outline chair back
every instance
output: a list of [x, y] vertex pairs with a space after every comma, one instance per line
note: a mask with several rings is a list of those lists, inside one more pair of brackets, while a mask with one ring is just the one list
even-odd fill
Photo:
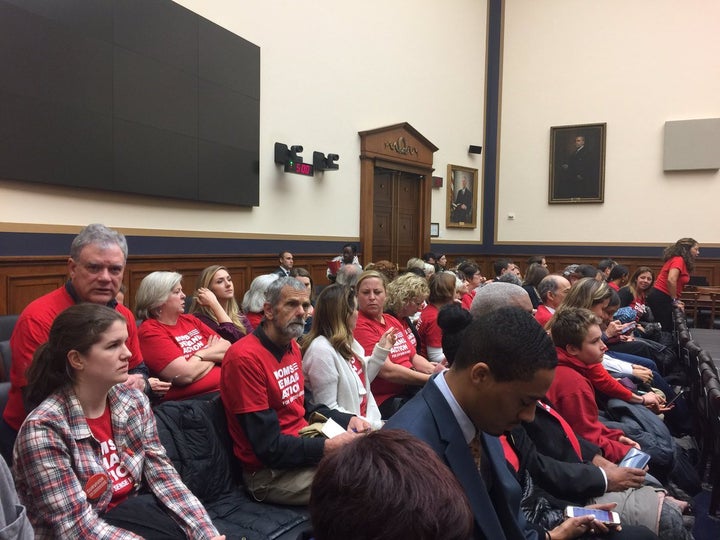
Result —
[[9, 340], [12, 334], [15, 325], [20, 315], [0, 315], [0, 341]]
[[10, 344], [9, 340], [0, 341], [0, 382], [5, 382], [9, 381], [11, 365], [11, 353]]

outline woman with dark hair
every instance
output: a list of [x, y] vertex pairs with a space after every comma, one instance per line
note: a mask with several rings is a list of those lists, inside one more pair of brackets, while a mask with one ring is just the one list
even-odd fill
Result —
[[184, 313], [185, 295], [182, 290], [182, 274], [158, 271], [149, 274], [142, 280], [136, 295], [136, 318], [143, 321], [138, 330], [140, 347], [148, 367], [153, 374], [172, 385], [162, 399], [169, 400], [184, 399], [219, 390], [220, 376], [220, 364], [230, 344], [198, 319]]
[[664, 331], [672, 332], [674, 328], [673, 319], [673, 306], [677, 306], [684, 310], [684, 305], [680, 300], [683, 289], [688, 282], [696, 260], [700, 253], [700, 247], [697, 241], [691, 238], [682, 238], [673, 245], [665, 249], [663, 256], [664, 264], [647, 296], [647, 304], [651, 309], [656, 321], [660, 323]]
[[300, 267], [294, 267], [290, 272], [290, 276], [294, 277], [304, 285], [308, 291], [311, 302], [314, 305], [315, 300], [314, 287], [312, 276], [308, 270], [304, 268]]
[[442, 331], [437, 322], [438, 312], [444, 306], [455, 302], [457, 277], [452, 272], [441, 272], [430, 277], [429, 284], [430, 292], [427, 305], [422, 309], [417, 324], [417, 329], [420, 340], [419, 353], [432, 362], [439, 363], [445, 360], [442, 348]]
[[469, 262], [464, 262], [457, 267], [458, 276], [467, 284], [467, 292], [461, 297], [461, 304], [463, 308], [469, 310], [475, 295], [477, 287], [486, 281], [479, 268], [475, 263]]
[[537, 288], [541, 280], [549, 274], [547, 268], [536, 262], [532, 262], [528, 268], [522, 286], [528, 293], [534, 309], [537, 309], [540, 304], [542, 304], [542, 300], [538, 292]]
[[362, 345], [352, 336], [358, 319], [357, 300], [354, 290], [335, 284], [323, 289], [318, 297], [311, 331], [302, 341], [303, 358], [302, 367], [311, 410], [314, 403], [364, 418], [376, 429], [381, 427], [381, 416], [370, 387], [372, 382], [380, 371], [395, 341], [395, 328], [388, 329], [374, 347], [371, 356], [366, 357]]
[[232, 279], [226, 267], [219, 265], [213, 265], [204, 269], [198, 278], [196, 290], [190, 307], [189, 312], [222, 337], [232, 344], [253, 330], [249, 322], [240, 309], [234, 295], [234, 287]]
[[315, 474], [310, 499], [310, 511], [314, 537], [318, 540], [437, 540], [466, 540], [473, 537], [473, 516], [462, 488], [450, 470], [427, 444], [403, 430], [380, 430], [359, 438], [322, 459]]
[[617, 292], [620, 288], [625, 286], [628, 281], [629, 274], [629, 270], [626, 266], [617, 264], [611, 270], [607, 280], [609, 286]]
[[654, 281], [654, 274], [651, 268], [646, 266], [642, 266], [637, 268], [630, 278], [628, 285], [620, 289], [618, 292], [621, 307], [629, 306], [640, 313], [644, 313], [647, 294], [652, 286]]
[[448, 270], [447, 265], [448, 267], [447, 259], [446, 255], [442, 253], [437, 253], [436, 266], [437, 270], [439, 271], [443, 271]]
[[140, 392], [122, 384], [127, 378], [130, 353], [125, 344], [128, 335], [125, 319], [113, 309], [88, 302], [70, 307], [59, 315], [52, 324], [47, 342], [37, 350], [28, 373], [27, 399], [40, 404], [28, 417], [19, 431], [14, 453], [15, 474], [20, 500], [28, 507], [28, 514], [39, 538], [115, 538], [120, 539], [221, 538], [202, 505], [183, 483], [158, 438], [155, 420], [147, 398]]

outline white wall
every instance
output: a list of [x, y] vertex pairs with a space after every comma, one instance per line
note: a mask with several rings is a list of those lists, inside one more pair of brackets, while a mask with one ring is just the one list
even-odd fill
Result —
[[[720, 192], [719, 171], [663, 174], [663, 124], [668, 120], [720, 117], [720, 2], [713, 0], [612, 0], [578, 2], [574, 0], [512, 0], [505, 2], [504, 54], [497, 238], [500, 242], [577, 243], [670, 243], [683, 236], [693, 236], [704, 244], [720, 242], [720, 226], [716, 225]], [[605, 192], [605, 204], [547, 205], [550, 126], [607, 122]], [[509, 212], [515, 212], [515, 221], [506, 219]]]
[[[485, 0], [410, 0], [351, 2], [324, 0], [292, 1], [282, 0], [177, 0], [177, 2], [261, 47], [261, 86], [260, 207], [245, 209], [0, 181], [0, 230], [19, 230], [27, 224], [55, 225], [80, 225], [98, 220], [114, 227], [156, 230], [159, 234], [177, 232], [237, 233], [249, 237], [266, 235], [320, 238], [356, 238], [359, 234], [359, 131], [407, 121], [441, 149], [435, 155], [435, 174], [445, 177], [447, 163], [481, 168], [481, 160], [467, 155], [468, 144], [482, 144], [483, 123], [486, 19], [487, 6]], [[340, 154], [340, 170], [311, 178], [282, 173], [273, 162], [273, 142], [303, 145], [305, 161], [312, 160], [312, 150]], [[432, 221], [440, 221], [442, 240], [479, 240], [479, 230], [444, 230], [446, 191], [433, 190]]]

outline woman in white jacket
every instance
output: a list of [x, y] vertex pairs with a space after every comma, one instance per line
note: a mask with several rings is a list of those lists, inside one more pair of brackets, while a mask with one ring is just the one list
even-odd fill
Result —
[[381, 427], [381, 416], [369, 385], [381, 369], [395, 341], [396, 328], [391, 328], [382, 335], [371, 356], [365, 358], [363, 347], [354, 339], [353, 334], [358, 316], [356, 295], [354, 289], [335, 284], [325, 288], [317, 298], [311, 331], [303, 338], [303, 370], [307, 393], [305, 397], [311, 406], [319, 404], [365, 418], [376, 429]]

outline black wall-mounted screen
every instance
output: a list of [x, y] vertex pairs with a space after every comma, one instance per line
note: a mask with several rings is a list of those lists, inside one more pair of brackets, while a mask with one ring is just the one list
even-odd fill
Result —
[[0, 0], [0, 179], [15, 180], [255, 207], [259, 202], [260, 48], [169, 0]]

